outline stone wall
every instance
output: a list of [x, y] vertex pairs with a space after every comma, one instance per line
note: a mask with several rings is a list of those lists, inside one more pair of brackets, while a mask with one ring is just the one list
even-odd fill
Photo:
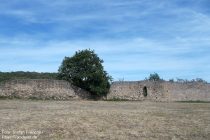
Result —
[[[116, 99], [136, 100], [142, 100], [163, 101], [194, 101], [198, 100], [205, 101], [210, 101], [210, 84], [198, 83], [181, 83], [161, 82], [141, 81], [138, 81], [134, 82], [114, 82], [111, 87], [110, 89], [110, 93], [108, 94], [107, 99], [111, 99], [118, 98]], [[143, 90], [144, 86], [147, 90], [147, 95], [146, 98], [143, 94]]]
[[171, 83], [167, 82], [165, 83], [164, 84], [164, 94], [165, 92], [168, 96], [167, 95], [168, 100], [173, 101], [194, 101], [198, 100], [203, 101], [210, 101], [210, 84], [198, 83]]
[[[198, 83], [180, 83], [162, 82], [140, 81], [134, 82], [114, 82], [111, 86], [109, 94], [107, 95], [107, 99], [113, 99], [140, 100], [163, 101], [190, 101], [190, 100], [194, 101], [198, 100], [205, 101], [210, 101], [210, 84]], [[46, 99], [65, 100], [86, 99], [90, 99], [90, 93], [87, 92], [77, 87], [73, 86], [66, 81], [58, 80], [11, 80], [13, 81], [0, 82], [0, 97], [18, 98], [33, 99]], [[147, 92], [147, 97], [143, 93], [143, 89], [146, 88]]]
[[0, 96], [2, 97], [17, 98], [36, 99], [49, 99], [62, 100], [81, 99], [89, 99], [91, 94], [77, 87], [73, 86], [67, 82], [66, 81], [58, 80], [45, 80], [39, 79], [37, 80], [14, 80], [3, 82], [0, 83]]

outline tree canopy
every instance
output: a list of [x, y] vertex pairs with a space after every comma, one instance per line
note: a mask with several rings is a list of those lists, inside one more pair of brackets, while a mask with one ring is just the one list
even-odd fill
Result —
[[150, 74], [149, 79], [151, 81], [157, 81], [161, 80], [159, 75], [156, 73], [152, 73], [154, 74]]
[[97, 54], [92, 50], [87, 49], [85, 50], [78, 51], [71, 57], [65, 57], [58, 71], [58, 77], [61, 79], [66, 80], [73, 84], [74, 85], [79, 87], [88, 91], [93, 95], [96, 96], [102, 96], [107, 94], [109, 90], [111, 81], [112, 79], [104, 69], [102, 64], [103, 60], [99, 58]]

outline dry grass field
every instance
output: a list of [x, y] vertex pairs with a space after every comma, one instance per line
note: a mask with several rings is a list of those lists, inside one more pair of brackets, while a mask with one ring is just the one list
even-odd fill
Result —
[[117, 139], [122, 140], [126, 139], [133, 140], [137, 139], [140, 140], [151, 140], [155, 139], [166, 140], [183, 140], [187, 139], [192, 140], [205, 140], [210, 139], [210, 103], [168, 103], [146, 102], [134, 102], [90, 101], [36, 101], [14, 100], [0, 100], [0, 123], [1, 135], [0, 139], [33, 139], [48, 140], [46, 139], [54, 140], [67, 139], [65, 140], [74, 139], [88, 140], [101, 139]]

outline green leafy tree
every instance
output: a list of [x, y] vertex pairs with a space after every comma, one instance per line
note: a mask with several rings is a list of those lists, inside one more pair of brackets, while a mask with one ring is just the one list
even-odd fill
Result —
[[72, 57], [65, 57], [58, 71], [58, 75], [60, 79], [66, 80], [68, 81], [74, 85], [79, 87], [88, 91], [94, 96], [103, 96], [107, 94], [109, 90], [111, 81], [112, 80], [111, 76], [109, 76], [102, 66], [103, 60], [101, 60], [93, 50], [86, 49], [86, 50], [77, 51]]
[[152, 74], [150, 74], [149, 79], [151, 81], [160, 81], [161, 80], [158, 74], [156, 73]]

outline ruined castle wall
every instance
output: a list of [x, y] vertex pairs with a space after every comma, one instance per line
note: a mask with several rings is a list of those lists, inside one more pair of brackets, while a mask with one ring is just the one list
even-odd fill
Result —
[[210, 84], [198, 83], [173, 83], [167, 82], [165, 83], [164, 84], [164, 92], [168, 94], [168, 100], [173, 101], [194, 101], [198, 100], [203, 101], [210, 101]]
[[3, 97], [20, 98], [24, 98], [29, 99], [27, 98], [36, 99], [52, 99], [61, 100], [80, 99], [86, 99], [90, 98], [90, 93], [87, 92], [77, 87], [73, 86], [67, 82], [66, 81], [58, 80], [52, 80], [39, 79], [35, 80], [14, 80], [3, 82], [0, 83], [0, 96]]
[[[131, 100], [146, 100], [144, 99], [151, 100], [158, 100], [167, 98], [164, 96], [166, 96], [164, 91], [164, 87], [162, 83], [157, 82], [141, 81], [136, 81], [134, 82], [114, 82], [111, 86], [110, 91], [107, 97], [107, 99], [113, 99], [113, 98]], [[147, 95], [146, 98], [143, 94], [143, 88], [146, 87], [147, 89]]]
[[[114, 82], [111, 87], [107, 99], [111, 99], [118, 98], [116, 99], [136, 100], [142, 100], [163, 101], [190, 101], [190, 100], [194, 101], [198, 100], [205, 101], [210, 101], [210, 84], [198, 83], [179, 83], [161, 82], [141, 81], [137, 81], [135, 82]], [[146, 87], [147, 89], [147, 94], [146, 98], [143, 94], [143, 88]]]
[[[114, 99], [139, 100], [163, 101], [190, 101], [190, 100], [194, 101], [198, 100], [205, 101], [210, 101], [210, 84], [198, 83], [180, 83], [162, 82], [140, 81], [134, 82], [114, 82], [111, 86], [109, 94], [107, 95], [107, 99]], [[73, 86], [66, 81], [58, 80], [10, 80], [12, 81], [0, 82], [0, 97], [4, 97], [32, 99], [52, 99], [61, 100], [82, 99], [90, 99], [90, 93], [87, 92], [77, 87]], [[147, 90], [147, 96], [145, 97], [143, 93], [144, 86]]]

